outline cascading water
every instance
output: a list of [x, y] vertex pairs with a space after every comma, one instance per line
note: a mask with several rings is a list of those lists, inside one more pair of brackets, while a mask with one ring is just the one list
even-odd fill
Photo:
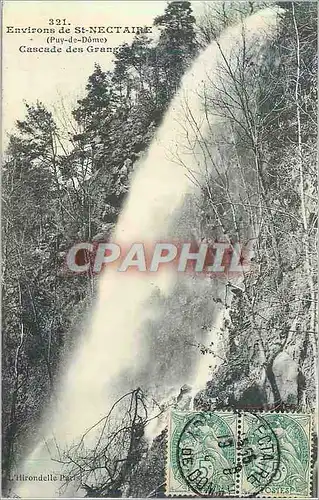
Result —
[[[63, 468], [54, 459], [59, 458], [59, 451], [80, 440], [85, 431], [101, 419], [120, 396], [140, 386], [161, 401], [173, 393], [177, 394], [183, 384], [204, 388], [209, 375], [206, 359], [193, 346], [195, 340], [205, 342], [214, 338], [223, 319], [223, 309], [216, 307], [206, 318], [212, 326], [209, 334], [201, 330], [202, 318], [194, 316], [184, 320], [185, 311], [191, 309], [193, 296], [205, 297], [211, 288], [206, 279], [177, 276], [173, 271], [150, 274], [136, 273], [118, 273], [108, 269], [100, 278], [98, 294], [89, 325], [70, 361], [59, 388], [57, 405], [47, 412], [42, 430], [43, 439], [27, 458], [18, 473], [32, 475], [56, 473], [57, 477]], [[242, 46], [242, 35], [244, 27], [246, 44], [262, 46], [276, 24], [277, 10], [270, 8], [254, 14], [238, 25], [224, 31], [217, 43], [212, 43], [198, 58], [183, 78], [180, 89], [172, 102], [147, 154], [135, 171], [128, 197], [112, 239], [123, 246], [142, 241], [149, 242], [164, 241], [170, 238], [190, 239], [190, 220], [185, 220], [185, 207], [189, 198], [197, 196], [196, 181], [200, 184], [205, 175], [207, 164], [201, 140], [224, 125], [222, 119], [213, 116], [203, 120], [203, 96], [205, 92], [217, 92], [219, 74], [224, 61], [220, 51], [229, 62]], [[17, 481], [15, 492], [21, 497], [48, 498], [63, 496], [84, 496], [74, 487], [61, 491], [62, 481], [27, 481]], [[167, 314], [168, 309], [179, 318], [170, 326]], [[223, 297], [224, 286], [216, 283], [216, 294]], [[94, 446], [92, 436], [87, 438], [86, 447]], [[207, 309], [210, 297], [203, 299], [203, 310]], [[180, 296], [184, 298], [183, 308], [179, 302]], [[154, 425], [148, 436], [157, 431]], [[216, 83], [215, 89], [211, 85], [212, 81]], [[213, 147], [209, 154], [215, 154]]]

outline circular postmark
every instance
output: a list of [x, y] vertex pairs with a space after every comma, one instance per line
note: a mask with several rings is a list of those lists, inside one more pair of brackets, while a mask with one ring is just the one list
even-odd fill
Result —
[[268, 419], [259, 414], [254, 413], [244, 412], [242, 415], [242, 423], [244, 432], [242, 436], [242, 490], [241, 492], [243, 496], [255, 497], [259, 493], [263, 492], [273, 481], [279, 469], [281, 458], [281, 450], [278, 438], [273, 427]]
[[203, 412], [190, 416], [180, 433], [177, 445], [176, 455], [179, 472], [189, 489], [197, 495], [210, 497], [227, 496], [240, 496], [252, 497], [263, 491], [271, 482], [278, 471], [280, 460], [279, 443], [276, 435], [267, 420], [258, 414], [246, 412]]

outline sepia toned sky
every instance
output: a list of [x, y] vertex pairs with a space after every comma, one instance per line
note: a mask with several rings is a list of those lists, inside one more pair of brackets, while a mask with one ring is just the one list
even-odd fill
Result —
[[[99, 63], [103, 69], [111, 69], [113, 57], [112, 53], [89, 53], [85, 50], [81, 53], [20, 53], [19, 46], [50, 46], [59, 44], [45, 42], [48, 34], [31, 33], [15, 34], [6, 32], [8, 26], [19, 27], [50, 28], [49, 19], [65, 19], [71, 25], [71, 29], [77, 26], [129, 26], [151, 26], [155, 16], [163, 14], [167, 1], [152, 1], [74, 0], [59, 1], [43, 0], [4, 0], [3, 13], [3, 125], [3, 139], [5, 144], [7, 135], [12, 129], [16, 120], [24, 117], [24, 100], [30, 103], [39, 99], [49, 107], [58, 106], [63, 100], [65, 107], [70, 108], [83, 93], [88, 76], [93, 72], [95, 62]], [[90, 35], [96, 37], [108, 37], [108, 45], [117, 46], [123, 43], [132, 41], [134, 34], [112, 34]], [[72, 33], [61, 35], [57, 34], [51, 35], [58, 37], [83, 36]], [[77, 44], [73, 47], [86, 47], [82, 44]], [[100, 47], [106, 44], [89, 44]], [[70, 44], [64, 43], [64, 49]]]

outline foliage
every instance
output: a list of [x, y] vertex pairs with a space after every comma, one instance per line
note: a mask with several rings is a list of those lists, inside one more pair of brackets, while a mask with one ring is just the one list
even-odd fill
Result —
[[[14, 457], [18, 459], [34, 436], [32, 430], [44, 407], [54, 394], [56, 378], [61, 361], [76, 341], [77, 329], [70, 333], [91, 301], [95, 291], [95, 280], [90, 274], [66, 278], [63, 271], [65, 253], [75, 241], [107, 237], [114, 226], [128, 189], [129, 179], [135, 163], [148, 146], [185, 69], [195, 54], [194, 20], [189, 2], [168, 5], [164, 15], [154, 22], [162, 30], [156, 45], [143, 34], [136, 35], [131, 45], [124, 44], [115, 57], [114, 71], [106, 73], [98, 64], [88, 79], [85, 96], [77, 102], [71, 121], [58, 126], [53, 116], [41, 102], [26, 106], [26, 118], [16, 123], [16, 133], [11, 135], [3, 170], [3, 186], [4, 190], [3, 219], [3, 387], [5, 396], [3, 402], [3, 433], [4, 481], [8, 476]], [[171, 79], [171, 85], [167, 86], [167, 78]]]
[[[269, 3], [247, 2], [210, 3], [196, 26], [189, 1], [169, 2], [164, 14], [155, 19], [154, 24], [160, 32], [156, 43], [141, 33], [115, 55], [114, 70], [109, 72], [96, 65], [88, 80], [85, 97], [78, 101], [72, 115], [72, 125], [63, 129], [41, 102], [27, 106], [25, 119], [16, 123], [16, 132], [11, 136], [3, 168], [3, 436], [3, 475], [6, 482], [15, 456], [18, 460], [35, 437], [33, 429], [45, 405], [54, 397], [58, 368], [80, 333], [67, 334], [93, 300], [96, 279], [90, 274], [66, 278], [62, 271], [66, 251], [75, 241], [107, 238], [116, 222], [127, 193], [131, 175], [151, 141], [187, 68], [199, 49], [214, 40], [224, 28]], [[211, 87], [206, 104], [208, 111], [228, 117], [229, 127], [221, 132], [225, 140], [216, 151], [216, 137], [207, 138], [207, 151], [215, 151], [218, 159], [202, 187], [196, 219], [198, 240], [213, 240], [222, 236], [232, 241], [254, 238], [256, 242], [252, 273], [245, 276], [236, 293], [231, 287], [230, 321], [225, 330], [225, 344], [220, 365], [208, 385], [205, 404], [218, 396], [220, 405], [257, 401], [260, 407], [283, 402], [272, 372], [273, 361], [284, 349], [298, 363], [300, 374], [295, 405], [311, 404], [313, 399], [316, 314], [315, 238], [317, 225], [316, 204], [316, 85], [317, 15], [315, 2], [287, 3], [280, 30], [263, 50], [259, 64], [254, 64], [257, 48], [245, 47], [237, 61], [236, 70], [225, 75], [230, 82], [231, 98]], [[98, 440], [93, 448], [87, 447], [85, 439], [66, 452], [63, 460], [81, 480], [87, 496], [162, 495], [164, 479], [165, 434], [161, 434], [148, 449], [143, 434], [148, 418], [144, 394], [137, 388], [117, 402], [124, 419], [115, 423], [110, 412], [98, 425]], [[181, 304], [177, 298], [162, 325], [150, 324], [149, 328], [162, 335], [178, 323], [187, 339], [176, 336], [176, 350], [182, 341], [191, 341], [192, 329], [211, 320], [212, 283], [200, 296]], [[206, 356], [217, 357], [213, 347], [198, 343], [193, 347]], [[233, 102], [241, 103], [235, 113]]]

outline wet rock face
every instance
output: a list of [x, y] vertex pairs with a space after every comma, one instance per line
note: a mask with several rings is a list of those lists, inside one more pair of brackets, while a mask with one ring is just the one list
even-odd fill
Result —
[[267, 397], [263, 388], [256, 383], [250, 387], [245, 389], [241, 397], [238, 401], [237, 404], [239, 408], [256, 409], [262, 409], [266, 403]]
[[292, 358], [289, 354], [283, 351], [277, 355], [273, 362], [272, 370], [276, 381], [281, 398], [284, 403], [292, 404], [296, 404], [298, 399], [298, 382], [299, 372], [298, 365]]

